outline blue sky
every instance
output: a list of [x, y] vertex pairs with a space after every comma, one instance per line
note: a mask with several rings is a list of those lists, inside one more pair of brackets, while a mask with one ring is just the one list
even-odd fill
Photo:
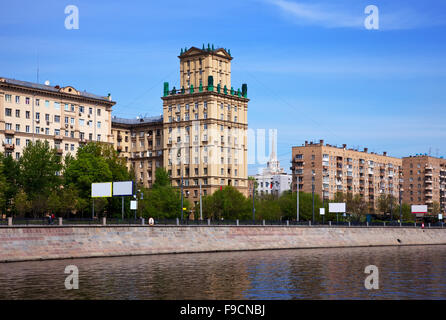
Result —
[[[78, 89], [104, 95], [111, 93], [116, 104], [113, 115], [124, 117], [135, 117], [139, 115], [160, 115], [162, 106], [161, 100], [163, 81], [179, 84], [179, 65], [177, 57], [181, 48], [211, 43], [230, 49], [234, 59], [232, 65], [232, 82], [236, 88], [248, 82], [249, 110], [249, 128], [278, 129], [277, 153], [284, 167], [289, 170], [292, 145], [300, 145], [306, 140], [324, 140], [331, 144], [366, 147], [375, 152], [387, 151], [390, 155], [400, 157], [417, 153], [428, 153], [446, 156], [446, 107], [446, 2], [429, 0], [424, 1], [320, 0], [307, 1], [287, 0], [247, 0], [211, 2], [193, 0], [185, 1], [19, 1], [0, 2], [0, 76], [36, 82], [36, 68], [39, 63], [40, 81], [50, 80], [53, 85], [73, 85]], [[71, 4], [79, 7], [79, 30], [65, 30], [65, 7]], [[379, 30], [367, 30], [364, 26], [366, 5], [376, 5], [379, 10]], [[258, 166], [249, 167], [249, 174], [257, 172]]]

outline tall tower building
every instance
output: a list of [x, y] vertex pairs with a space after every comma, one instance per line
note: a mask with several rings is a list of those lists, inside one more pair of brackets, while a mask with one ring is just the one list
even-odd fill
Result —
[[180, 51], [180, 88], [169, 88], [169, 83], [164, 83], [163, 108], [164, 166], [170, 174], [173, 186], [179, 187], [183, 184], [184, 196], [194, 204], [198, 204], [201, 184], [202, 195], [210, 194], [224, 186], [231, 185], [246, 195], [248, 191], [247, 170], [247, 129], [248, 125], [247, 114], [248, 107], [247, 88], [246, 84], [236, 90], [231, 85], [231, 63], [232, 57], [229, 50], [203, 45], [202, 49], [194, 47]]

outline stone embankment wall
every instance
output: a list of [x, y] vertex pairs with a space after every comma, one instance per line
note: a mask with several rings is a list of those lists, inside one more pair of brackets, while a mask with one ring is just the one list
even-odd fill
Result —
[[61, 226], [23, 227], [16, 226], [12, 227], [0, 227], [0, 262], [51, 259], [136, 255], [228, 251], [305, 248], [353, 247], [360, 246], [419, 245], [446, 244], [446, 228], [435, 228], [429, 229], [398, 227], [312, 227], [280, 226], [138, 226]]

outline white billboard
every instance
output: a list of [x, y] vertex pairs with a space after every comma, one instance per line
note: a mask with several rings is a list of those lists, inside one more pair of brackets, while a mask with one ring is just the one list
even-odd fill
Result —
[[346, 211], [346, 204], [344, 203], [329, 203], [329, 212], [332, 213], [345, 213]]
[[135, 200], [131, 200], [130, 203], [130, 209], [133, 210], [137, 210], [137, 201]]
[[111, 197], [112, 195], [112, 182], [107, 182], [105, 183], [92, 183], [91, 190], [91, 197]]
[[113, 182], [113, 196], [131, 196], [133, 193], [133, 181], [122, 181], [118, 182]]
[[320, 215], [325, 215], [325, 208], [320, 208]]
[[415, 214], [418, 213], [426, 213], [428, 212], [427, 205], [412, 205], [411, 208], [411, 212]]

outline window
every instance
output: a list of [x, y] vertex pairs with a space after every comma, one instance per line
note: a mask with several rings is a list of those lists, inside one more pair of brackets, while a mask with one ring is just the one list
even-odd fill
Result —
[[54, 107], [56, 110], [60, 110], [60, 103], [56, 102], [54, 102]]
[[55, 129], [54, 132], [55, 137], [56, 136], [60, 136], [60, 129]]
[[16, 96], [15, 99], [15, 101], [18, 105], [20, 102], [20, 96]]
[[101, 109], [98, 108], [97, 111], [97, 115], [100, 116], [101, 116]]
[[7, 116], [11, 116], [12, 112], [12, 109], [8, 108], [6, 108], [5, 111], [5, 115]]
[[71, 125], [75, 125], [75, 119], [73, 118], [69, 119], [71, 120]]
[[15, 110], [15, 116], [18, 118], [20, 118], [20, 110], [16, 109], [18, 110]]
[[71, 104], [71, 111], [74, 112], [75, 110], [75, 105]]
[[45, 107], [49, 107], [50, 105], [50, 101], [49, 100], [45, 100]]
[[41, 127], [37, 126], [35, 128], [35, 133], [38, 134], [40, 133], [40, 128]]
[[31, 98], [27, 97], [25, 99], [25, 104], [28, 105], [30, 104], [30, 99]]
[[71, 144], [70, 146], [70, 150], [73, 151], [74, 151], [75, 147], [74, 144]]
[[89, 110], [89, 111], [90, 116], [93, 112], [93, 108], [90, 107]]
[[35, 117], [36, 120], [40, 120], [40, 113], [38, 112], [36, 112]]
[[40, 106], [40, 99], [36, 99], [36, 106]]
[[20, 124], [16, 124], [16, 131], [19, 132], [20, 132]]
[[30, 119], [30, 111], [26, 111], [25, 115], [26, 119]]
[[26, 133], [30, 133], [30, 126], [28, 125], [26, 125], [25, 130]]
[[50, 115], [49, 114], [45, 114], [45, 119], [46, 121], [50, 121]]
[[79, 126], [84, 126], [84, 119], [79, 119]]
[[16, 143], [14, 143], [18, 146], [20, 146], [20, 138], [16, 138]]
[[99, 133], [97, 136], [97, 141], [101, 141], [101, 136]]
[[59, 115], [55, 115], [54, 118], [54, 122], [56, 123], [60, 123], [60, 116]]
[[13, 97], [9, 94], [6, 94], [5, 97], [5, 101], [7, 102], [11, 102], [12, 98]]
[[84, 113], [84, 106], [79, 106], [79, 111], [80, 113]]
[[67, 111], [69, 111], [69, 104], [65, 104], [64, 106], [64, 110]]
[[50, 132], [49, 128], [45, 128], [45, 134], [48, 135], [50, 134]]

